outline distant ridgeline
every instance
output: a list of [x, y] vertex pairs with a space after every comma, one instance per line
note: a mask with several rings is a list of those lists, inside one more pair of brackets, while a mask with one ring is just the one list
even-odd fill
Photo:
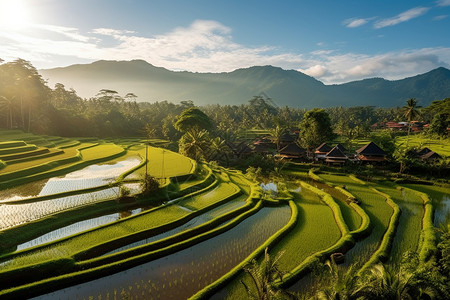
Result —
[[334, 85], [326, 85], [310, 76], [294, 70], [284, 70], [280, 68], [271, 66], [258, 66], [237, 70], [227, 73], [206, 73], [176, 72], [154, 66], [142, 60], [132, 61], [98, 61], [90, 64], [78, 65], [39, 71], [51, 86], [57, 83], [62, 83], [69, 88], [74, 88], [80, 96], [88, 98], [93, 96], [102, 88], [112, 89], [122, 94], [132, 92], [138, 96], [139, 101], [163, 101], [178, 102], [186, 100], [193, 100], [196, 105], [220, 104], [241, 104], [245, 103], [254, 96], [263, 93], [273, 99], [280, 106], [286, 106], [308, 108], [316, 107], [357, 106], [371, 106], [390, 107], [403, 106], [406, 99], [415, 97], [423, 107], [435, 100], [440, 100], [450, 96], [450, 70], [442, 67], [433, 70], [427, 73], [404, 79], [391, 81], [380, 78], [374, 78]]

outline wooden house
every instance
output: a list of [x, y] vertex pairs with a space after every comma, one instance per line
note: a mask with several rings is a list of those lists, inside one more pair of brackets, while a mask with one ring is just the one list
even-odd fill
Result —
[[357, 155], [356, 154], [356, 159], [361, 162], [368, 163], [381, 163], [386, 161], [386, 159], [387, 153], [377, 145], [375, 143], [371, 142], [370, 143], [362, 147], [356, 151]]
[[248, 156], [252, 153], [252, 149], [244, 142], [239, 143], [236, 147], [232, 148], [234, 153], [237, 157], [244, 157]]
[[321, 145], [317, 147], [314, 153], [316, 161], [317, 160], [324, 160], [327, 153], [331, 151], [333, 149], [326, 143], [322, 143]]
[[422, 161], [438, 160], [442, 158], [439, 154], [433, 151], [431, 151], [421, 156], [420, 157]]
[[346, 153], [348, 150], [341, 144], [339, 143], [335, 146], [338, 148], [344, 153]]
[[336, 164], [341, 165], [347, 162], [348, 160], [348, 158], [341, 149], [341, 148], [338, 147], [339, 144], [337, 145], [325, 155], [325, 162], [329, 164]]
[[306, 149], [302, 148], [296, 144], [295, 143], [291, 143], [283, 148], [279, 151], [279, 155], [284, 158], [289, 159], [301, 159], [306, 158]]
[[259, 144], [254, 144], [253, 147], [253, 153], [257, 153], [261, 154], [266, 155], [272, 152], [268, 145], [263, 143]]

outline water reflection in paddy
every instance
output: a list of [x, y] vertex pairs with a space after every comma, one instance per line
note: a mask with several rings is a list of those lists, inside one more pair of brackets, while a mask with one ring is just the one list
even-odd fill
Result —
[[137, 208], [139, 209], [130, 210], [107, 215], [101, 216], [99, 217], [81, 221], [58, 229], [45, 234], [37, 238], [17, 246], [17, 251], [29, 248], [35, 246], [39, 245], [69, 236], [89, 229], [109, 223], [120, 219], [126, 217], [136, 214], [142, 211], [142, 208]]
[[93, 281], [68, 288], [36, 298], [39, 299], [57, 298], [62, 299], [80, 299], [92, 296], [104, 298], [114, 298], [114, 295], [121, 295], [127, 297], [145, 299], [186, 299], [202, 288], [221, 277], [239, 263], [266, 240], [289, 221], [291, 209], [287, 206], [274, 208], [263, 208], [256, 214], [248, 218], [233, 228], [220, 235], [173, 254], [125, 271]]
[[194, 218], [187, 223], [173, 229], [157, 235], [144, 239], [116, 249], [112, 251], [105, 254], [107, 255], [128, 249], [142, 245], [157, 241], [170, 236], [187, 230], [212, 220], [215, 216], [227, 213], [244, 205], [246, 202], [235, 200], [221, 206]]
[[15, 188], [5, 190], [0, 192], [0, 201], [7, 201], [24, 199], [33, 197], [83, 189], [90, 188], [110, 183], [123, 173], [139, 164], [141, 160], [137, 157], [131, 157], [122, 161], [114, 162], [107, 164], [99, 164], [91, 165], [85, 168], [69, 173], [62, 177], [53, 177], [53, 178], [25, 184]]

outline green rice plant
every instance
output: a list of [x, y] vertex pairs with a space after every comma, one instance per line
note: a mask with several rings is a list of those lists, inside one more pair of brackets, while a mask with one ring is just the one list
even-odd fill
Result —
[[[427, 194], [414, 190], [410, 189], [409, 190], [415, 193], [420, 196], [423, 201], [424, 207], [424, 213], [422, 221], [422, 229], [420, 237], [419, 246], [419, 258], [421, 263], [423, 264], [432, 258], [436, 254], [437, 250], [437, 241], [435, 232], [433, 224], [433, 207], [432, 203]], [[409, 189], [405, 187], [401, 187], [404, 189]]]
[[[2, 174], [6, 173], [10, 173], [23, 170], [29, 170], [30, 168], [34, 168], [47, 164], [51, 163], [53, 161], [59, 161], [46, 157], [42, 158], [38, 157], [35, 158], [37, 159], [22, 161], [24, 162], [19, 162], [13, 165], [12, 164], [7, 166]], [[69, 159], [73, 157], [75, 157], [79, 155], [78, 149], [82, 149], [84, 147], [91, 146], [95, 144], [83, 144], [79, 146], [81, 147], [70, 149], [66, 149], [63, 154], [58, 157], [58, 159]]]
[[[3, 142], [0, 142], [0, 149], [13, 148], [21, 147], [26, 146], [26, 143], [23, 141], [7, 141]], [[3, 132], [2, 133], [3, 135]]]
[[198, 210], [208, 206], [217, 202], [223, 201], [225, 199], [229, 199], [238, 195], [241, 193], [241, 190], [235, 185], [231, 183], [221, 183], [212, 190], [204, 194], [202, 194], [196, 197], [190, 198], [186, 198], [178, 202], [179, 205], [186, 207], [193, 210]]
[[388, 263], [395, 265], [401, 261], [403, 254], [409, 251], [417, 251], [421, 231], [424, 208], [422, 199], [416, 194], [404, 189], [402, 190], [390, 183], [383, 183], [383, 185], [380, 184], [376, 185], [376, 189], [390, 196], [401, 209], [401, 213], [394, 240], [392, 246], [391, 254]]
[[335, 220], [341, 232], [342, 236], [343, 236], [349, 233], [349, 231], [348, 227], [343, 218], [342, 213], [339, 206], [338, 205], [329, 194], [322, 191], [306, 183], [301, 181], [300, 183], [302, 187], [307, 189], [317, 194], [321, 197], [322, 201], [326, 203], [331, 209], [333, 213], [334, 217]]
[[[445, 226], [450, 220], [449, 216], [448, 202], [450, 198], [449, 187], [447, 186], [430, 185], [414, 184], [404, 184], [402, 185], [411, 189], [419, 191], [427, 194], [432, 201], [433, 206], [434, 210], [434, 226], [438, 228], [441, 224]], [[422, 198], [420, 199], [421, 206], [423, 204]]]
[[10, 205], [4, 204], [0, 206], [0, 230], [3, 230], [52, 215], [62, 211], [105, 200], [117, 198], [119, 191], [119, 187], [110, 188], [84, 194], [80, 194], [36, 202], [24, 204], [16, 204]]
[[[370, 218], [364, 210], [358, 204], [353, 201], [351, 201], [349, 205], [361, 218], [361, 224], [360, 222], [359, 228], [355, 229], [350, 232], [355, 239], [359, 239], [366, 236], [370, 231], [371, 230], [370, 223]], [[336, 186], [338, 187], [334, 187], [343, 194], [349, 199], [356, 199], [356, 197], [352, 194], [343, 188]]]
[[[22, 251], [21, 255], [27, 257], [27, 259], [33, 259], [33, 252], [36, 251], [43, 251], [47, 248], [45, 247], [38, 247], [35, 249], [30, 249], [27, 251]], [[65, 256], [69, 255], [69, 252], [59, 251], [63, 249], [57, 248], [56, 248], [56, 252], [59, 253], [64, 253]], [[26, 258], [19, 258], [21, 259], [15, 261], [15, 266], [20, 266], [20, 260], [26, 261]], [[55, 252], [55, 248], [53, 247], [48, 247], [53, 249], [51, 256], [54, 257], [58, 257], [52, 253]], [[130, 221], [132, 220], [131, 216], [125, 223], [130, 226]], [[162, 216], [166, 221], [167, 219], [167, 214], [163, 214]], [[148, 226], [148, 222], [144, 222], [146, 223], [141, 225], [141, 226], [146, 227]], [[225, 228], [218, 232], [218, 233], [223, 231], [226, 230]], [[83, 242], [83, 246], [84, 245], [89, 243]], [[131, 229], [127, 225], [127, 229]], [[154, 220], [154, 214], [152, 220]], [[103, 233], [99, 235], [103, 236]], [[207, 236], [203, 237], [206, 238], [206, 237]], [[98, 234], [97, 237], [98, 239]]]
[[209, 296], [211, 296], [219, 289], [229, 282], [234, 278], [240, 274], [242, 274], [243, 267], [253, 260], [260, 256], [265, 249], [274, 245], [280, 240], [287, 235], [293, 229], [297, 222], [298, 218], [298, 211], [296, 206], [293, 201], [289, 201], [289, 205], [291, 209], [291, 217], [288, 223], [269, 238], [267, 241], [262, 244], [242, 261], [228, 272], [216, 281], [212, 282], [208, 285], [189, 298], [190, 299], [204, 299]]
[[[16, 253], [11, 257], [12, 261], [11, 266], [15, 267], [28, 264], [31, 261], [37, 262], [41, 261], [42, 257], [53, 256], [54, 259], [71, 256], [81, 251], [85, 248], [92, 247], [99, 244], [103, 241], [115, 239], [121, 236], [125, 236], [137, 231], [162, 225], [184, 216], [189, 213], [177, 206], [172, 205], [164, 208], [151, 211], [144, 214], [135, 215], [126, 219], [122, 219], [118, 222], [113, 223], [98, 227], [76, 235], [68, 237], [57, 243], [52, 243], [24, 250]], [[5, 270], [10, 266], [4, 266]]]
[[[142, 222], [141, 228], [148, 228], [149, 224], [152, 224], [147, 222]], [[186, 211], [180, 208], [176, 209], [180, 212], [182, 212], [183, 215], [186, 215], [187, 213]], [[167, 217], [168, 218], [162, 218], [158, 220], [163, 220], [167, 222], [168, 223], [170, 223], [171, 219]], [[150, 218], [152, 218], [152, 221], [156, 221], [159, 219], [154, 217], [157, 215], [153, 214], [152, 215]], [[167, 214], [167, 211], [171, 211], [169, 210], [166, 209], [164, 214]], [[203, 191], [198, 191], [195, 193], [200, 193]], [[147, 212], [144, 214], [148, 214], [150, 212]], [[107, 236], [106, 233], [105, 235], [101, 235], [103, 236]], [[130, 223], [130, 224], [134, 222], [134, 221]], [[136, 230], [138, 231], [137, 228]], [[116, 187], [115, 189], [117, 189]], [[151, 229], [151, 226], [150, 227]]]
[[388, 227], [391, 216], [393, 213], [393, 209], [386, 203], [386, 199], [372, 190], [366, 185], [362, 185], [351, 179], [347, 176], [343, 176], [331, 174], [321, 174], [321, 177], [327, 181], [335, 184], [339, 186], [345, 185], [345, 189], [361, 202], [359, 205], [364, 211], [370, 219], [370, 226], [371, 234], [361, 241], [353, 248], [346, 253], [346, 260], [351, 261], [355, 261], [357, 265], [368, 260], [375, 249], [377, 249], [383, 235]]
[[379, 191], [373, 188], [370, 189], [386, 198], [386, 203], [393, 208], [393, 213], [390, 219], [388, 227], [377, 250], [375, 252], [371, 257], [363, 266], [358, 273], [359, 275], [372, 266], [378, 263], [386, 261], [389, 257], [390, 251], [396, 231], [398, 224], [401, 211], [397, 204], [392, 200], [390, 196]]
[[308, 176], [312, 179], [318, 182], [324, 182], [322, 178], [315, 174], [314, 169], [310, 169], [308, 172]]
[[8, 162], [11, 161], [26, 158], [33, 158], [37, 156], [39, 156], [43, 154], [49, 153], [51, 151], [47, 148], [39, 148], [34, 150], [18, 153], [15, 154], [1, 155], [0, 158], [1, 159]]
[[301, 193], [296, 193], [294, 202], [298, 211], [298, 220], [296, 225], [289, 234], [276, 245], [270, 252], [272, 254], [284, 251], [284, 255], [280, 258], [279, 263], [281, 269], [285, 271], [290, 271], [295, 266], [299, 265], [309, 256], [319, 251], [329, 247], [339, 240], [341, 233], [334, 219], [333, 213], [329, 207], [323, 203], [318, 195], [307, 189], [302, 189]]
[[[410, 147], [415, 147], [420, 148], [427, 147], [432, 150], [445, 157], [450, 157], [450, 143], [446, 140], [438, 139], [429, 137], [421, 134], [416, 135], [404, 136], [400, 136], [396, 137], [395, 142], [396, 146], [404, 147], [406, 144]], [[408, 140], [408, 143], [405, 142]]]
[[37, 149], [36, 145], [30, 145], [26, 144], [28, 145], [9, 148], [0, 148], [0, 156], [3, 156], [11, 154], [16, 154], [24, 152], [28, 152]]
[[[193, 174], [196, 168], [196, 162], [180, 154], [165, 149], [152, 147], [148, 147], [148, 151], [147, 155], [148, 159], [148, 165], [147, 170], [150, 175], [156, 178], [166, 178], [182, 176]], [[146, 150], [144, 145], [139, 149], [132, 150], [134, 153], [145, 159], [146, 155]], [[136, 171], [138, 176], [143, 176], [145, 173], [145, 166]]]
[[356, 176], [352, 174], [348, 176], [349, 178], [358, 183], [362, 185], [366, 185], [366, 182], [363, 181], [356, 177]]
[[81, 145], [81, 142], [77, 140], [70, 140], [65, 143], [61, 144], [59, 144], [57, 148], [59, 149], [63, 149], [75, 147]]
[[[40, 165], [34, 166], [24, 169], [4, 174], [0, 174], [0, 187], [9, 187], [27, 182], [64, 174], [89, 165], [119, 157], [125, 154], [125, 150], [118, 146], [110, 144], [98, 145], [91, 145], [93, 144], [77, 149], [78, 154], [76, 156], [63, 159], [59, 159], [54, 161], [48, 161]], [[99, 148], [91, 150], [94, 146]]]

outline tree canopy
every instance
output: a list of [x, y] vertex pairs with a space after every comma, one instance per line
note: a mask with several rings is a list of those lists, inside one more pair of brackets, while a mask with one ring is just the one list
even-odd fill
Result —
[[299, 123], [299, 141], [301, 145], [309, 151], [310, 151], [318, 146], [323, 142], [330, 140], [334, 138], [334, 134], [331, 125], [329, 114], [323, 109], [315, 108], [305, 113], [303, 120]]
[[181, 132], [186, 132], [192, 130], [209, 130], [212, 125], [210, 119], [204, 112], [197, 108], [192, 107], [185, 110], [179, 115], [177, 120], [174, 125], [177, 130]]

